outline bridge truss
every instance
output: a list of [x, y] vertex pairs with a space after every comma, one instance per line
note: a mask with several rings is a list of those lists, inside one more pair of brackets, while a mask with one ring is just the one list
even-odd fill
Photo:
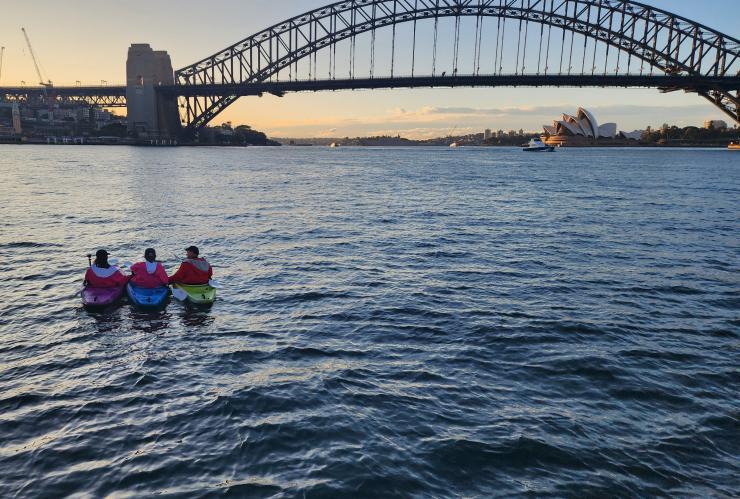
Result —
[[69, 108], [83, 106], [109, 108], [126, 107], [126, 86], [62, 87], [24, 87], [0, 87], [0, 103], [16, 103], [21, 105], [43, 109], [50, 105], [56, 108]]
[[[312, 82], [325, 81], [320, 86], [336, 89], [476, 84], [495, 86], [504, 82], [556, 86], [580, 86], [588, 83], [599, 86], [650, 86], [666, 91], [681, 90], [698, 93], [740, 124], [740, 40], [680, 16], [631, 0], [349, 0], [337, 2], [276, 24], [188, 67], [176, 71], [176, 94], [180, 96], [183, 125], [192, 132], [204, 126], [241, 95], [253, 95], [265, 91], [283, 92], [308, 89]], [[450, 45], [442, 42], [441, 22], [454, 22], [454, 39]], [[422, 58], [431, 59], [431, 70], [422, 75], [419, 68]], [[620, 85], [633, 77], [640, 77], [639, 85]], [[390, 67], [389, 74], [377, 74], [380, 66]], [[473, 41], [466, 48], [460, 41], [467, 36]], [[398, 36], [402, 26], [413, 35]], [[319, 77], [320, 67], [327, 68], [326, 76]], [[430, 33], [425, 39], [419, 35], [424, 28]]]

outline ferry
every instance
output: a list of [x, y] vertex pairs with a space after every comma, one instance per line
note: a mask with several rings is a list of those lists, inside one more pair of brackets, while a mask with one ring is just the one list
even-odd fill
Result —
[[740, 150], [740, 141], [734, 141], [729, 144], [728, 147], [729, 150]]
[[450, 148], [459, 148], [459, 144], [456, 142], [454, 142], [449, 145]]
[[526, 146], [522, 147], [524, 152], [554, 152], [556, 147], [546, 145], [538, 138], [532, 138]]

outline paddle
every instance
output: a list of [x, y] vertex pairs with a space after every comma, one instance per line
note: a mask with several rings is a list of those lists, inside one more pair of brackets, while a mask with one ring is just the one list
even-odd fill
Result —
[[188, 296], [188, 295], [185, 291], [181, 289], [176, 287], [172, 287], [172, 295], [173, 295], [175, 299], [182, 302], [187, 300]]
[[209, 280], [209, 286], [215, 289], [222, 289], [222, 286], [220, 282], [213, 280]]

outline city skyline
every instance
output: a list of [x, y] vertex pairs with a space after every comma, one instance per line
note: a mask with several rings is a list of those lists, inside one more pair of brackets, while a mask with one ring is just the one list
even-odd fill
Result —
[[[400, 135], [411, 138], [424, 138], [455, 133], [481, 132], [484, 128], [539, 130], [557, 114], [579, 106], [593, 110], [603, 121], [617, 122], [621, 131], [660, 125], [664, 122], [699, 126], [706, 119], [726, 119], [719, 111], [693, 94], [674, 93], [662, 95], [656, 90], [515, 88], [439, 89], [351, 91], [289, 94], [284, 97], [242, 98], [220, 115], [213, 124], [229, 121], [248, 124], [273, 136], [290, 137], [325, 136]], [[325, 0], [284, 0], [279, 8], [263, 0], [247, 2], [222, 1], [209, 8], [211, 18], [214, 11], [228, 12], [213, 23], [203, 24], [204, 12], [203, 6], [194, 1], [178, 2], [178, 9], [173, 11], [170, 3], [148, 4], [138, 0], [127, 2], [124, 8], [73, 0], [64, 11], [53, 10], [51, 2], [37, 0], [7, 7], [8, 14], [0, 21], [0, 45], [6, 46], [1, 85], [36, 82], [35, 71], [20, 30], [21, 25], [27, 28], [46, 77], [58, 84], [74, 85], [77, 80], [85, 84], [122, 83], [125, 75], [125, 54], [129, 44], [143, 42], [170, 53], [176, 68], [182, 67], [285, 18], [328, 4]], [[652, 0], [646, 3], [696, 20], [732, 36], [736, 27], [731, 16], [721, 15], [732, 9], [731, 1], [716, 0], [698, 10], [690, 0]], [[451, 54], [441, 51], [440, 57], [449, 58]], [[85, 30], [72, 28], [80, 24], [87, 26]]]

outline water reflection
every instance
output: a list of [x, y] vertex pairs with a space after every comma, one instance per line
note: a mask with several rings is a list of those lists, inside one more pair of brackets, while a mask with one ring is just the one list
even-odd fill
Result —
[[88, 309], [81, 307], [82, 312], [92, 320], [97, 333], [102, 334], [117, 332], [123, 327], [123, 307], [120, 303], [103, 309]]
[[129, 317], [131, 323], [130, 327], [134, 331], [151, 335], [167, 329], [170, 327], [172, 315], [165, 309], [149, 311], [132, 308]]
[[214, 322], [214, 318], [211, 312], [212, 307], [205, 308], [189, 305], [185, 305], [180, 308], [178, 313], [183, 325], [192, 328], [206, 328], [212, 326]]

